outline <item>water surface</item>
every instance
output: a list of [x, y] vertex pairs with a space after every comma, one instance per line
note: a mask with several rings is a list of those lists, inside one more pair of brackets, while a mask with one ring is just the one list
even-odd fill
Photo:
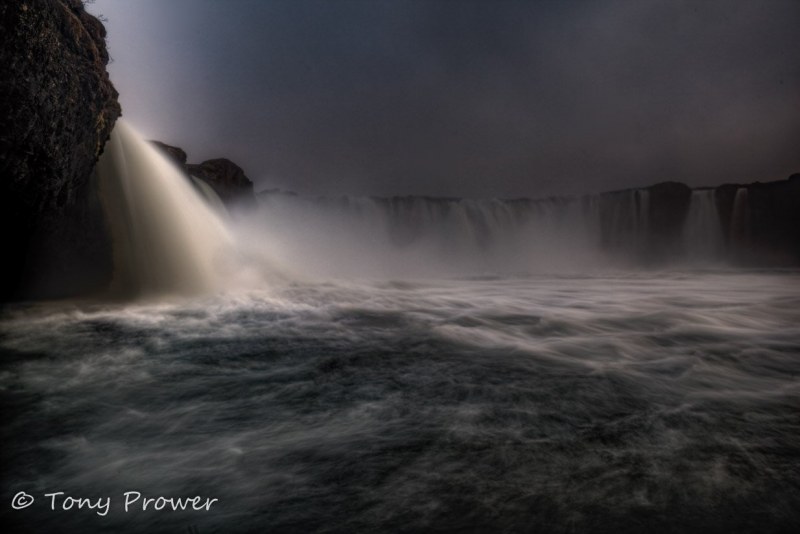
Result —
[[[387, 282], [287, 284], [267, 291], [248, 291], [200, 300], [131, 304], [54, 303], [9, 307], [0, 320], [0, 395], [4, 412], [2, 514], [9, 527], [37, 532], [607, 532], [779, 532], [800, 528], [800, 273], [712, 271], [571, 276], [493, 277]], [[219, 498], [208, 512], [122, 510], [123, 492], [136, 490], [147, 496]], [[112, 497], [109, 514], [103, 517], [88, 509], [51, 510], [43, 494], [56, 491], [80, 497]], [[22, 489], [37, 499], [28, 509], [15, 511], [7, 503]]]

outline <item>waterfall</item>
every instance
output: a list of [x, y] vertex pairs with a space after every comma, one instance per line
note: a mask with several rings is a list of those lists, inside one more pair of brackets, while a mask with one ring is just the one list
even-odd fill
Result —
[[650, 219], [650, 191], [644, 189], [636, 190], [636, 200], [634, 221], [634, 245], [635, 254], [640, 254], [648, 249], [649, 245]]
[[[399, 277], [531, 273], [563, 273], [647, 264], [652, 248], [650, 190], [640, 189], [573, 198], [490, 200], [414, 197], [370, 197], [308, 198], [292, 194], [270, 193], [260, 195], [261, 209], [236, 222], [236, 246], [237, 278], [262, 280], [274, 274]], [[123, 295], [197, 294], [221, 290], [223, 277], [220, 271], [234, 255], [233, 239], [219, 216], [225, 209], [214, 191], [204, 181], [185, 175], [126, 124], [119, 121], [97, 166], [101, 195], [109, 218], [114, 246], [114, 292]], [[713, 190], [693, 191], [681, 239], [688, 260], [708, 262], [721, 256], [722, 241], [719, 217]], [[749, 212], [746, 188], [737, 191], [731, 226], [734, 240], [747, 237]]]
[[731, 218], [730, 231], [730, 240], [733, 245], [747, 245], [750, 235], [750, 220], [749, 197], [748, 189], [740, 186], [737, 190], [734, 200]]
[[203, 180], [194, 176], [190, 176], [192, 182], [202, 197], [211, 208], [219, 214], [228, 215], [227, 209], [219, 196], [210, 185]]
[[97, 166], [101, 198], [109, 219], [114, 251], [113, 293], [126, 296], [158, 295], [167, 293], [192, 294], [211, 292], [220, 287], [220, 265], [232, 251], [232, 241], [223, 223], [204, 201], [187, 178], [160, 153], [123, 121], [118, 120]]
[[723, 234], [716, 202], [715, 192], [712, 188], [705, 190], [696, 190], [692, 192], [689, 209], [683, 231], [683, 237], [687, 259], [692, 260], [701, 260], [705, 261], [718, 259], [723, 250]]
[[630, 190], [600, 195], [599, 206], [596, 208], [602, 248], [618, 258], [622, 258], [628, 261], [637, 261], [647, 248], [648, 242], [650, 207], [650, 196], [648, 190]]
[[414, 197], [373, 198], [368, 197], [312, 198], [286, 194], [273, 193], [261, 195], [260, 226], [275, 246], [273, 252], [301, 271], [311, 274], [426, 276], [491, 273], [552, 272], [573, 272], [602, 263], [596, 205], [589, 197], [509, 200], [491, 199], [482, 200]]
[[[573, 198], [486, 200], [416, 197], [310, 197], [272, 192], [260, 195], [261, 228], [277, 246], [273, 251], [298, 270], [341, 275], [452, 275], [482, 273], [578, 272], [607, 267], [627, 267], [649, 264], [658, 245], [653, 240], [651, 190], [638, 189]], [[693, 191], [687, 217], [675, 250], [683, 249], [688, 263], [706, 264], [724, 257], [722, 231], [713, 190]]]

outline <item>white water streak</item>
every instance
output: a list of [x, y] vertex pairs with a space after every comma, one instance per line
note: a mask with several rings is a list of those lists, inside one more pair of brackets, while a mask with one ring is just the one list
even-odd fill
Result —
[[199, 294], [213, 292], [221, 287], [221, 262], [231, 251], [233, 242], [222, 221], [206, 204], [189, 182], [168, 160], [123, 121], [118, 121], [97, 167], [102, 200], [110, 221], [114, 250], [114, 276], [111, 293], [127, 296], [174, 294]]

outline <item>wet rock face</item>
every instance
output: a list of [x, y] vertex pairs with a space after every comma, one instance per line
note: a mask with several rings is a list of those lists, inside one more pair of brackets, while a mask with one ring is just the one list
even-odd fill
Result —
[[0, 221], [6, 245], [5, 262], [6, 273], [0, 285], [0, 298], [31, 296], [53, 296], [85, 289], [110, 272], [110, 257], [101, 209], [90, 184], [93, 167], [121, 111], [106, 69], [109, 58], [105, 44], [105, 29], [99, 20], [88, 14], [79, 0], [4, 0], [0, 5]]

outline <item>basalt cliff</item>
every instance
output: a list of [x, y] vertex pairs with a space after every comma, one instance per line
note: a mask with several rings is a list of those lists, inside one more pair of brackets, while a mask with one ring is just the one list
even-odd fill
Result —
[[111, 256], [101, 207], [92, 183], [92, 170], [121, 111], [117, 96], [106, 69], [109, 58], [105, 43], [106, 31], [99, 20], [87, 13], [80, 0], [4, 0], [0, 5], [0, 226], [3, 232], [5, 273], [0, 279], [0, 299], [39, 296], [58, 296], [91, 290], [109, 276]]

